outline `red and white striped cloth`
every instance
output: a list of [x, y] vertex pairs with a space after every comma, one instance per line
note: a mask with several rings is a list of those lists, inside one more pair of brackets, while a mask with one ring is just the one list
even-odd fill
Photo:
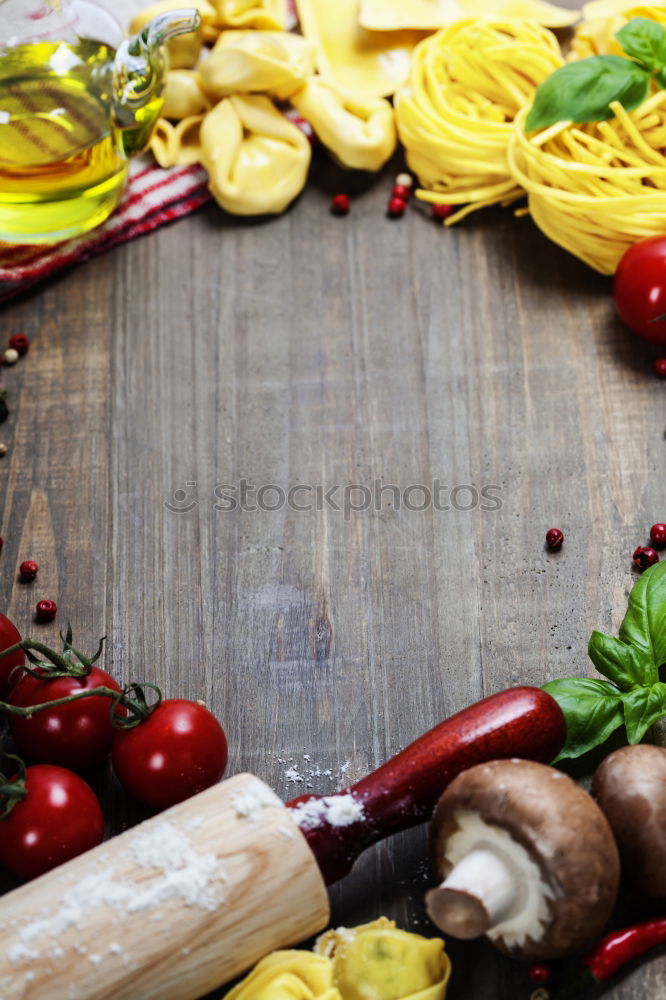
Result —
[[202, 166], [177, 167], [165, 170], [142, 157], [131, 163], [127, 188], [119, 206], [106, 222], [94, 230], [79, 237], [57, 244], [34, 246], [0, 244], [0, 301], [5, 301], [61, 270], [105, 251], [137, 236], [151, 232], [160, 226], [191, 213], [211, 198], [207, 185], [207, 173]]

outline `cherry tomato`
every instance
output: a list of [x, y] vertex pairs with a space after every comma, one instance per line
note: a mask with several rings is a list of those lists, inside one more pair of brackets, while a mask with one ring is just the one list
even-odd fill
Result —
[[[5, 700], [11, 686], [10, 675], [15, 667], [24, 665], [25, 659], [22, 651], [17, 651], [6, 657], [0, 657], [0, 700]], [[5, 615], [0, 614], [0, 651], [4, 650], [21, 641], [22, 637], [13, 623]]]
[[99, 844], [103, 840], [104, 822], [101, 807], [91, 788], [76, 774], [63, 768], [47, 765], [39, 765], [26, 768], [25, 778], [26, 797], [17, 803], [6, 818], [0, 820], [0, 862], [22, 879], [34, 878]]
[[126, 791], [142, 802], [158, 808], [166, 808], [191, 796], [217, 783], [224, 773], [227, 761], [227, 742], [224, 731], [213, 714], [200, 704], [182, 699], [170, 699], [160, 703], [143, 722], [133, 728], [118, 731], [113, 745], [112, 760], [115, 773]]
[[[110, 721], [111, 698], [101, 695], [88, 697], [36, 713], [30, 718], [10, 715], [10, 728], [21, 756], [33, 762], [53, 764], [83, 772], [100, 764], [110, 753], [116, 731]], [[25, 708], [71, 695], [81, 690], [104, 686], [120, 692], [120, 686], [109, 674], [94, 665], [89, 674], [83, 678], [63, 677], [50, 679], [33, 676], [24, 672], [13, 686], [9, 701], [11, 705]]]
[[648, 238], [635, 244], [627, 250], [621, 259], [614, 277], [613, 294], [616, 308], [620, 316], [633, 332], [646, 339], [659, 344], [666, 344], [666, 235]]

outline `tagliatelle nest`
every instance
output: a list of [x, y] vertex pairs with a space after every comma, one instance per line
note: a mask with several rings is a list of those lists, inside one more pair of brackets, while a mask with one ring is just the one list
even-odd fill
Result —
[[666, 226], [666, 91], [658, 91], [633, 111], [627, 113], [617, 101], [611, 104], [615, 117], [608, 121], [582, 125], [560, 123], [531, 136], [524, 132], [525, 109], [517, 117], [508, 152], [508, 159], [513, 181], [527, 192], [529, 213], [542, 231], [552, 240], [603, 274], [613, 274], [624, 251], [641, 239], [663, 233]]
[[564, 63], [558, 42], [551, 32], [530, 21], [472, 19], [457, 22], [420, 43], [414, 54], [410, 84], [396, 98], [396, 117], [399, 135], [407, 154], [407, 161], [425, 190], [416, 192], [421, 199], [432, 202], [467, 206], [446, 221], [449, 225], [473, 210], [497, 203], [506, 205], [524, 195], [508, 168], [506, 153], [516, 115], [525, 105], [531, 103], [537, 86]]

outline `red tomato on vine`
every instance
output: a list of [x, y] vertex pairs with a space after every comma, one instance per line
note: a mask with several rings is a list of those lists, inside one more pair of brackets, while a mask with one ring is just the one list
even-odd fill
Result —
[[[23, 797], [11, 796], [15, 802], [0, 821], [0, 862], [20, 878], [32, 879], [98, 845], [103, 840], [104, 822], [101, 807], [91, 788], [79, 776], [63, 768], [46, 765], [39, 765], [27, 768], [12, 786], [21, 785]], [[7, 809], [7, 782], [0, 790], [0, 800]]]
[[[31, 762], [53, 764], [79, 771], [86, 771], [100, 764], [110, 753], [116, 732], [110, 720], [111, 697], [98, 695], [84, 698], [38, 712], [28, 718], [10, 714], [9, 721], [10, 729], [20, 754]], [[81, 691], [103, 686], [120, 693], [120, 685], [105, 671], [93, 665], [87, 675], [80, 677], [65, 676], [53, 678], [35, 676], [24, 672], [11, 689], [9, 705], [25, 708], [66, 697]]]
[[[5, 700], [14, 678], [10, 679], [10, 675], [15, 668], [23, 665], [26, 660], [22, 650], [18, 650], [5, 657], [0, 657], [0, 700]], [[22, 642], [22, 637], [15, 625], [4, 615], [0, 613], [0, 652]]]
[[159, 703], [144, 720], [134, 727], [118, 731], [113, 744], [112, 760], [115, 773], [123, 787], [139, 801], [157, 808], [167, 808], [217, 783], [222, 777], [226, 768], [228, 752], [226, 736], [216, 717], [201, 704], [181, 699], [169, 699]]

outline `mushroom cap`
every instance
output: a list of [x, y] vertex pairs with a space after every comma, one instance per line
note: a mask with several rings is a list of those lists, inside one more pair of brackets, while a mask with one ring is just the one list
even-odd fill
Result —
[[608, 820], [619, 848], [622, 866], [622, 875], [626, 882], [648, 896], [666, 896], [666, 749], [652, 745], [640, 744], [622, 748], [610, 754], [601, 764], [594, 775], [591, 792]]
[[565, 774], [545, 765], [529, 761], [512, 759], [495, 761], [475, 766], [457, 776], [438, 800], [431, 826], [431, 847], [435, 868], [440, 879], [445, 879], [453, 866], [447, 855], [447, 840], [459, 830], [458, 817], [475, 813], [486, 823], [503, 829], [524, 849], [537, 866], [543, 880], [551, 891], [548, 920], [540, 934], [528, 935], [521, 944], [509, 943], [500, 935], [491, 936], [492, 943], [511, 957], [530, 959], [552, 959], [583, 949], [599, 936], [613, 909], [619, 882], [619, 855], [610, 827], [601, 810], [587, 792]]

